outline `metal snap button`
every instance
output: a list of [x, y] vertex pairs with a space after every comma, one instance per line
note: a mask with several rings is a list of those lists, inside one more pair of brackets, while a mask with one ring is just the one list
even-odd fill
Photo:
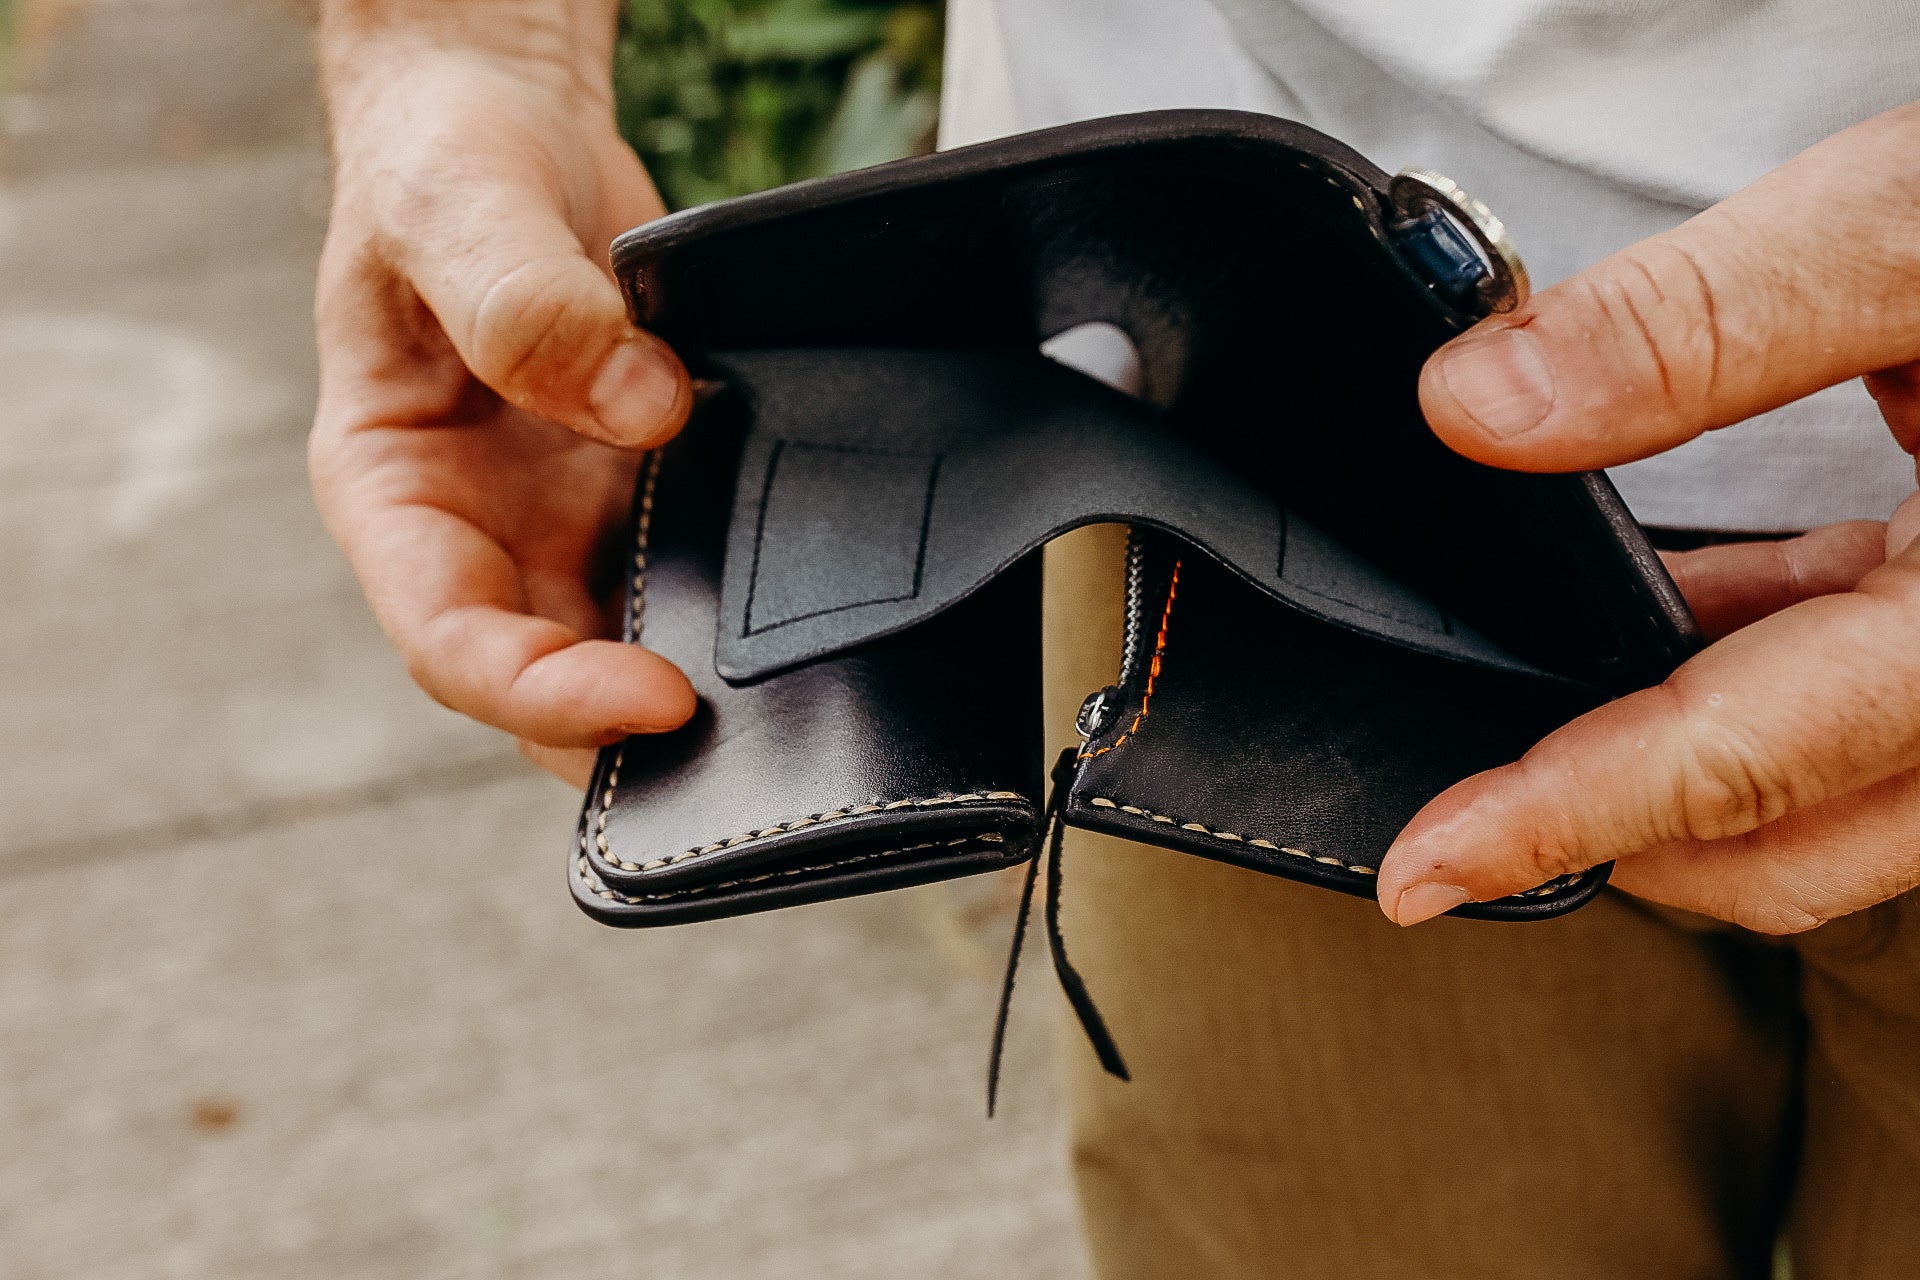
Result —
[[1470, 195], [1449, 177], [1431, 170], [1411, 167], [1394, 176], [1389, 186], [1389, 197], [1404, 226], [1413, 226], [1442, 218], [1471, 243], [1481, 269], [1475, 291], [1487, 312], [1504, 313], [1516, 309], [1530, 297], [1530, 280], [1522, 258], [1509, 239], [1504, 224], [1484, 202]]

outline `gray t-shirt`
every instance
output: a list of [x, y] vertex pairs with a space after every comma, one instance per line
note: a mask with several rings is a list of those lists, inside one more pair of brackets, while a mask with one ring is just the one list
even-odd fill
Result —
[[[1488, 202], [1507, 224], [1539, 287], [1565, 277], [1621, 247], [1679, 223], [1829, 134], [1920, 95], [1920, 0], [1449, 0], [1011, 0], [949, 0], [949, 69], [941, 135], [946, 145], [1119, 112], [1179, 106], [1228, 106], [1298, 119], [1344, 140], [1390, 171], [1413, 164], [1439, 170]], [[1892, 441], [1860, 385], [1842, 386], [1612, 474], [1643, 521], [1674, 527], [1785, 531], [1858, 516], [1881, 518], [1914, 489], [1914, 463]]]

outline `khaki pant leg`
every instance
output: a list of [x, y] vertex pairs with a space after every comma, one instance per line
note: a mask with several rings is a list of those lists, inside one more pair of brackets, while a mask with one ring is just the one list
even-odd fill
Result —
[[1920, 1275], [1920, 898], [1911, 893], [1865, 912], [1845, 917], [1795, 940], [1804, 960], [1803, 996], [1808, 1024], [1806, 1145], [1790, 1228], [1795, 1280], [1908, 1280]]
[[[1081, 1044], [1066, 1049], [1073, 1105], [1073, 1159], [1094, 1262], [1102, 1280], [1291, 1276], [1314, 1280], [1764, 1276], [1779, 1198], [1793, 1071], [1790, 977], [1783, 952], [1677, 926], [1613, 894], [1558, 922], [1497, 924], [1442, 920], [1402, 932], [1368, 902], [1110, 838], [1074, 832], [1066, 855], [1066, 941], [1126, 1054], [1135, 1082], [1108, 1080]], [[1080, 696], [1112, 680], [1117, 661], [1120, 536], [1100, 529], [1054, 545], [1048, 562], [1049, 728], [1063, 738]]]

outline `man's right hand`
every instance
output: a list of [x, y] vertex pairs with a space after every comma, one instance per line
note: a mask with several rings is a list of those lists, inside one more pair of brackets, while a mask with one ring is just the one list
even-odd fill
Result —
[[335, 190], [316, 303], [322, 387], [309, 456], [319, 508], [418, 684], [443, 704], [515, 735], [534, 760], [581, 784], [595, 747], [623, 736], [672, 729], [691, 716], [695, 696], [685, 677], [664, 658], [614, 640], [623, 522], [641, 450], [666, 441], [683, 423], [691, 400], [686, 372], [662, 342], [628, 325], [617, 290], [601, 264], [612, 235], [664, 212], [647, 175], [614, 129], [609, 74], [613, 0], [333, 0], [324, 10], [321, 55], [335, 150]]

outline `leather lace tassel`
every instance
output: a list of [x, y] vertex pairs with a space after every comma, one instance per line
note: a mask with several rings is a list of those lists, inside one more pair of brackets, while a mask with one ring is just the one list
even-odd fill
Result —
[[987, 1087], [987, 1112], [990, 1119], [995, 1111], [999, 1078], [1019, 959], [1041, 863], [1046, 862], [1047, 878], [1044, 925], [1057, 978], [1104, 1070], [1122, 1080], [1130, 1080], [1129, 1070], [1084, 981], [1068, 959], [1059, 920], [1062, 884], [1061, 855], [1065, 829], [1064, 806], [1078, 759], [1075, 749], [1063, 751], [1052, 772], [1050, 793], [1043, 820], [1043, 847], [1029, 864], [1022, 890], [992, 1038]]

